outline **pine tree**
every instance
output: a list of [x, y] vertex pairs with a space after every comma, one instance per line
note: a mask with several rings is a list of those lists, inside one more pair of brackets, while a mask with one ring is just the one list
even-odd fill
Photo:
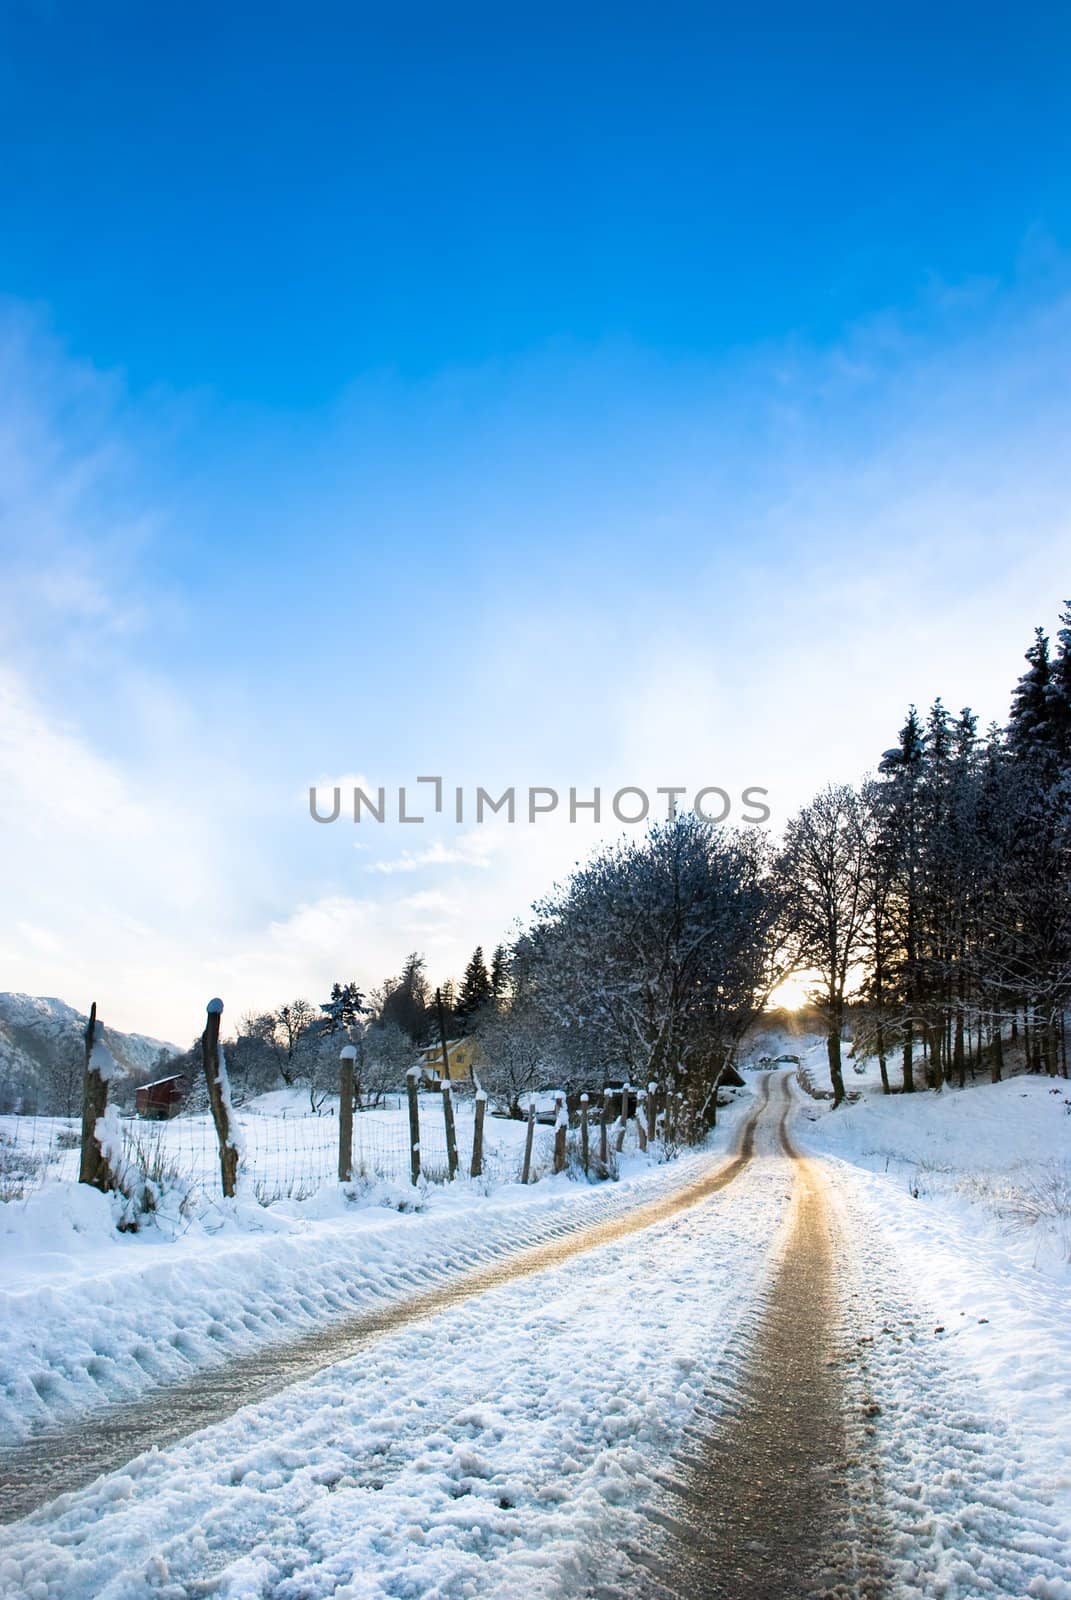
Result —
[[1066, 775], [1071, 769], [1071, 602], [1066, 602], [1060, 616], [1060, 626], [1057, 633], [1057, 651], [1051, 663], [1049, 678], [1045, 688], [1047, 732], [1060, 770]]
[[1024, 655], [1029, 668], [1021, 677], [1013, 693], [1008, 729], [1008, 744], [1015, 756], [1038, 756], [1050, 743], [1049, 721], [1051, 668], [1049, 656], [1049, 639], [1039, 626], [1035, 631], [1034, 642]]
[[407, 959], [400, 979], [388, 981], [380, 1009], [380, 1021], [385, 1025], [394, 1025], [401, 1029], [414, 1044], [422, 1042], [428, 1023], [429, 990], [424, 959], [418, 952], [412, 952]]
[[356, 982], [341, 983], [337, 981], [332, 984], [330, 999], [321, 1006], [325, 1018], [322, 1031], [326, 1035], [332, 1035], [340, 1031], [353, 1028], [360, 1017], [368, 1011], [363, 994]]
[[467, 1024], [492, 1000], [492, 982], [485, 963], [482, 947], [478, 945], [465, 970], [454, 1015], [459, 1022]]
[[911, 706], [896, 747], [885, 752], [878, 768], [887, 781], [884, 810], [885, 826], [897, 863], [897, 894], [893, 903], [899, 911], [897, 941], [900, 947], [897, 978], [901, 997], [902, 1085], [905, 1094], [914, 1091], [914, 1040], [919, 1007], [919, 950], [920, 824], [918, 792], [925, 756], [925, 738], [915, 705]]
[[[458, 1020], [457, 1009], [457, 987], [453, 979], [447, 979], [442, 984], [438, 992], [440, 1002], [442, 1006], [444, 1024], [449, 1038], [455, 1031], [455, 1024]], [[434, 1037], [437, 1041], [438, 1010], [436, 1005], [436, 1013], [432, 1021], [432, 1029]]]
[[493, 953], [490, 977], [493, 1000], [499, 1005], [506, 999], [510, 985], [509, 954], [504, 944], [499, 943]]

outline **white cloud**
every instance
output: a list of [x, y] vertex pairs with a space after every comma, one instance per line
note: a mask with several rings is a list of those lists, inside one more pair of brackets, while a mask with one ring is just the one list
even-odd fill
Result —
[[[381, 859], [367, 864], [365, 870], [371, 873], [388, 876], [400, 873], [412, 873], [427, 867], [446, 866], [470, 867], [486, 871], [492, 866], [493, 856], [503, 847], [500, 833], [490, 829], [485, 832], [475, 832], [459, 835], [451, 845], [437, 839], [431, 846], [419, 851], [405, 851], [395, 857]], [[369, 848], [366, 844], [358, 848]]]
[[[536, 383], [510, 423], [511, 390], [472, 413], [493, 418], [501, 453], [480, 433], [467, 440], [472, 503], [462, 501], [462, 463], [450, 462], [451, 517], [480, 551], [479, 586], [466, 596], [449, 649], [422, 654], [427, 606], [380, 598], [373, 581], [324, 602], [332, 565], [315, 563], [318, 484], [334, 475], [293, 463], [308, 519], [284, 554], [286, 595], [314, 594], [301, 626], [256, 595], [257, 561], [234, 578], [233, 605], [190, 631], [211, 666], [197, 677], [144, 624], [178, 638], [194, 600], [161, 584], [152, 541], [174, 512], [165, 486], [145, 493], [135, 420], [117, 382], [69, 361], [22, 316], [0, 323], [0, 518], [11, 556], [0, 635], [1, 984], [100, 1004], [115, 1023], [185, 1040], [202, 1025], [204, 1000], [221, 991], [231, 1018], [301, 992], [318, 999], [337, 976], [373, 983], [422, 946], [438, 978], [459, 971], [475, 943], [488, 944], [616, 824], [548, 822], [444, 830], [309, 821], [306, 772], [344, 771], [319, 786], [374, 791], [370, 772], [436, 771], [428, 741], [457, 756], [446, 782], [590, 787], [764, 784], [779, 818], [827, 777], [853, 777], [889, 743], [909, 699], [973, 703], [984, 716], [1002, 716], [1033, 622], [1055, 620], [1071, 545], [1071, 401], [1065, 388], [1071, 309], [1065, 297], [937, 289], [931, 327], [883, 317], [828, 351], [764, 350], [715, 375], [637, 360], [657, 394], [619, 415], [598, 384], [599, 352], [581, 354], [608, 419], [592, 450], [572, 419], [524, 455]], [[354, 646], [342, 709], [320, 710], [326, 647], [342, 608]], [[296, 688], [291, 706], [261, 680], [279, 658]], [[356, 648], [389, 607], [389, 654]], [[385, 705], [393, 742], [372, 743], [365, 730]], [[342, 416], [333, 442], [340, 462], [356, 456]], [[448, 498], [429, 471], [421, 514]], [[427, 397], [405, 395], [417, 432]], [[635, 372], [622, 358], [612, 376], [626, 390]], [[563, 479], [545, 468], [568, 448]]]

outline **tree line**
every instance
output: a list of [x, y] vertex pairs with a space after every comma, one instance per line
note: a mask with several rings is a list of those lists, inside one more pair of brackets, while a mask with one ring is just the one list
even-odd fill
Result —
[[1062, 611], [1055, 652], [1042, 628], [1036, 630], [1005, 726], [991, 724], [982, 736], [970, 707], [952, 716], [938, 698], [923, 718], [912, 706], [894, 744], [879, 759], [876, 774], [858, 786], [830, 786], [800, 812], [785, 831], [784, 866], [789, 921], [801, 963], [816, 972], [816, 1000], [827, 1020], [831, 1079], [837, 1102], [844, 1096], [839, 1047], [848, 1005], [852, 1007], [856, 1050], [876, 1054], [884, 1089], [891, 1092], [890, 1061], [897, 1060], [902, 1091], [965, 1082], [967, 1072], [984, 1066], [999, 1081], [1008, 1043], [1016, 1043], [1028, 1068], [1067, 1075], [1066, 1014], [1071, 994], [1071, 611]]
[[825, 1027], [834, 1104], [845, 1098], [841, 1045], [850, 1021], [854, 1053], [876, 1057], [885, 1092], [965, 1083], [968, 1070], [1001, 1078], [1010, 1045], [1027, 1069], [1067, 1074], [1066, 1014], [1071, 995], [1071, 612], [1064, 607], [1054, 651], [1043, 629], [1036, 630], [1005, 726], [993, 724], [982, 735], [970, 707], [951, 715], [939, 697], [923, 717], [911, 706], [895, 742], [861, 783], [829, 785], [791, 819], [779, 843], [759, 831], [718, 828], [688, 815], [607, 847], [535, 906], [532, 923], [512, 948], [508, 1015], [487, 1018], [497, 1070], [523, 1091], [551, 1064], [565, 1083], [612, 1070], [637, 1080], [670, 1084], [697, 1133], [713, 1119], [722, 1076], [778, 983], [791, 971], [808, 973], [813, 1004]]
[[895, 740], [860, 783], [828, 785], [792, 817], [779, 840], [757, 826], [733, 829], [686, 814], [607, 845], [535, 904], [524, 930], [486, 959], [479, 946], [460, 977], [433, 988], [419, 952], [365, 995], [355, 981], [338, 981], [319, 1005], [302, 998], [245, 1018], [225, 1049], [236, 1085], [247, 1093], [302, 1082], [315, 1109], [337, 1086], [338, 1049], [344, 1041], [356, 1044], [355, 1093], [358, 1105], [372, 1105], [400, 1086], [420, 1047], [439, 1041], [439, 1005], [448, 1037], [473, 1033], [482, 1044], [482, 1085], [519, 1115], [524, 1095], [537, 1088], [598, 1089], [607, 1079], [659, 1084], [677, 1097], [677, 1125], [698, 1135], [714, 1118], [723, 1077], [778, 984], [791, 972], [807, 973], [812, 1002], [825, 1030], [834, 1102], [845, 1098], [842, 1048], [848, 1034], [855, 1054], [875, 1057], [886, 1092], [941, 1088], [981, 1069], [1000, 1079], [1010, 1052], [1028, 1069], [1067, 1073], [1066, 1013], [1071, 994], [1071, 610], [1062, 611], [1055, 646], [1036, 630], [1006, 723], [980, 731], [970, 707], [950, 714], [939, 697], [923, 716], [912, 705]]
[[[400, 975], [388, 976], [366, 994], [355, 980], [333, 982], [329, 996], [319, 1004], [301, 996], [270, 1010], [243, 1015], [236, 1033], [223, 1043], [233, 1087], [244, 1096], [299, 1085], [308, 1093], [311, 1108], [318, 1111], [337, 1088], [339, 1051], [343, 1044], [353, 1043], [357, 1050], [354, 1074], [355, 1102], [359, 1108], [380, 1105], [386, 1093], [399, 1089], [420, 1048], [438, 1041], [440, 1003], [448, 1036], [470, 1031], [487, 1010], [504, 1002], [508, 982], [509, 952], [501, 943], [487, 965], [482, 947], [476, 948], [459, 982], [449, 978], [433, 991], [424, 958], [418, 951], [410, 953]], [[198, 1079], [201, 1047], [200, 1035], [182, 1055], [169, 1061], [168, 1070]]]

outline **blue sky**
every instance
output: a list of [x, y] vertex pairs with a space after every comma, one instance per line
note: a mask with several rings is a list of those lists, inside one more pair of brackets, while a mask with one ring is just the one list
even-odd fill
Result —
[[593, 830], [317, 830], [303, 811], [308, 783], [359, 773], [390, 786], [430, 771], [464, 784], [762, 783], [779, 821], [823, 779], [857, 776], [887, 744], [908, 701], [936, 695], [1000, 717], [1034, 621], [1052, 624], [1067, 589], [1071, 197], [1066, 8], [834, 8], [596, 7], [181, 7], [8, 5], [0, 19], [0, 495], [8, 596], [0, 629], [6, 787], [0, 986], [98, 1001], [117, 1023], [184, 1039], [218, 990], [233, 1014], [352, 975], [375, 981], [418, 944], [444, 977], [590, 846]]

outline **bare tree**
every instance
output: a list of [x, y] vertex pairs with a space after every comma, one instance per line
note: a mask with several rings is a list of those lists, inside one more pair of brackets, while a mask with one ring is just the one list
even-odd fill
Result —
[[547, 1048], [549, 1027], [546, 1018], [522, 998], [510, 1006], [485, 1008], [474, 1029], [485, 1059], [480, 1071], [480, 1085], [514, 1117], [522, 1116], [521, 1099], [544, 1084], [551, 1074], [550, 1053]]
[[868, 887], [866, 835], [859, 797], [849, 785], [828, 786], [787, 825], [783, 860], [799, 964], [819, 974], [814, 999], [826, 1019], [829, 1068], [835, 1108], [844, 1100], [841, 1047], [846, 1005], [850, 989], [862, 982]]

